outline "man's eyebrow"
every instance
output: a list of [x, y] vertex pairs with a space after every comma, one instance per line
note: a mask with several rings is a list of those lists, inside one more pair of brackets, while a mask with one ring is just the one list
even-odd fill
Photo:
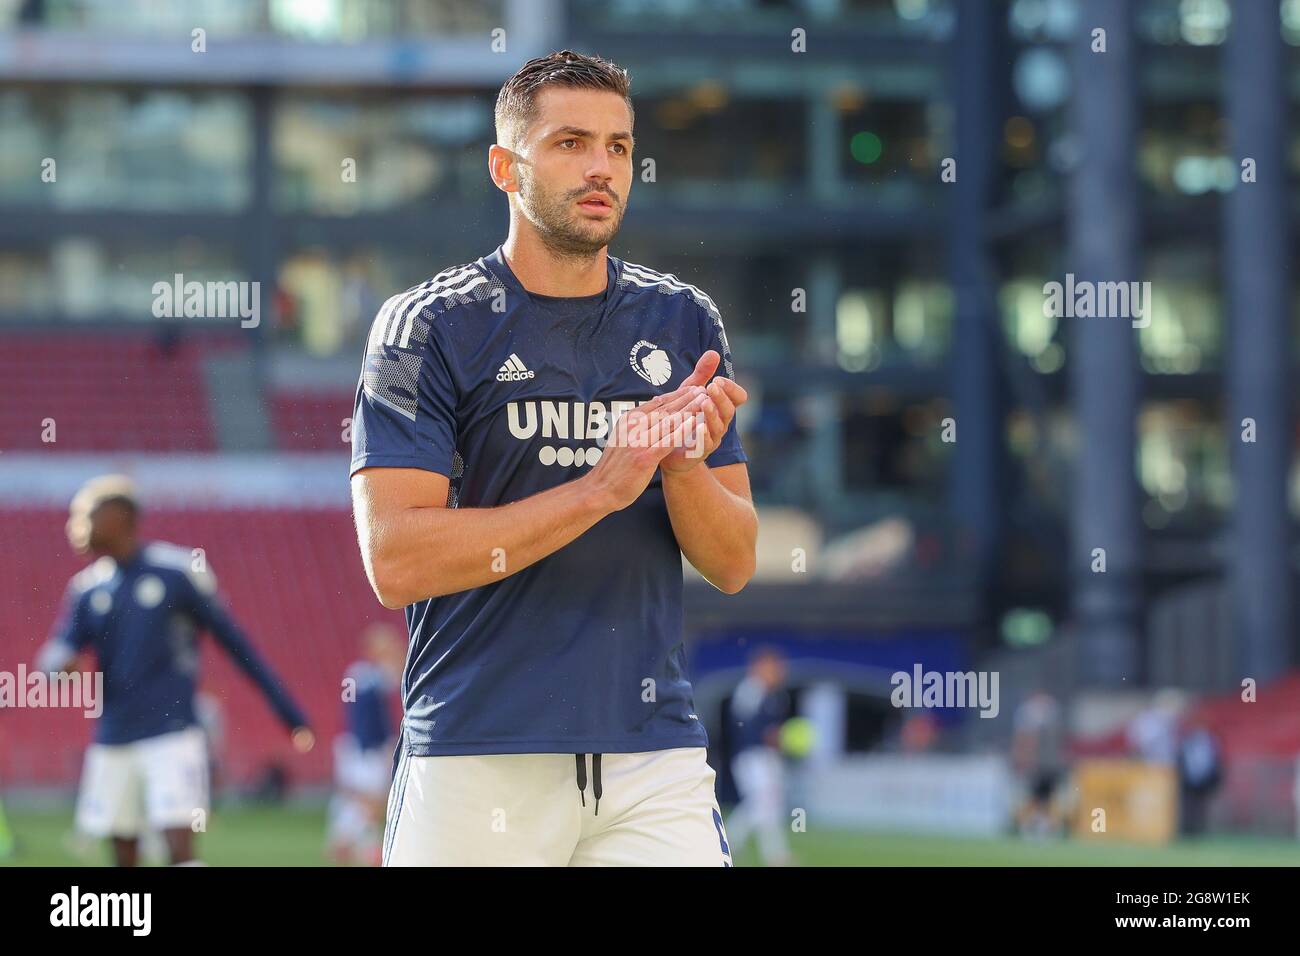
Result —
[[[553, 131], [549, 136], [554, 136], [563, 134], [573, 136], [589, 138], [593, 138], [597, 135], [592, 131], [574, 126], [562, 126]], [[634, 143], [634, 138], [630, 132], [626, 131], [620, 131], [610, 134], [609, 138], [613, 140], [627, 140]]]

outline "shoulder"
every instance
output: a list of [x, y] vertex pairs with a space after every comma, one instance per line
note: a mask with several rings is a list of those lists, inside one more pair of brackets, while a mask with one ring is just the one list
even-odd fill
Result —
[[208, 595], [215, 594], [217, 587], [216, 577], [208, 565], [204, 555], [188, 548], [165, 542], [152, 542], [144, 548], [144, 560], [154, 570], [175, 576], [186, 577], [201, 594]]
[[67, 588], [69, 597], [75, 600], [79, 600], [95, 587], [112, 579], [116, 571], [116, 565], [110, 557], [102, 557], [77, 573], [70, 580]]
[[713, 300], [697, 286], [685, 282], [673, 274], [661, 272], [642, 265], [618, 259], [619, 286], [625, 293], [650, 295], [654, 294], [675, 297], [694, 305], [704, 315], [721, 324], [721, 315]]
[[427, 344], [430, 330], [440, 317], [458, 309], [472, 308], [492, 300], [505, 285], [478, 260], [445, 269], [423, 282], [387, 299], [376, 315], [368, 342], [368, 351], [387, 346], [408, 350]]
[[619, 286], [625, 293], [676, 297], [685, 304], [688, 309], [693, 308], [698, 319], [702, 342], [711, 343], [715, 338], [720, 345], [722, 374], [729, 378], [735, 378], [730, 348], [720, 311], [710, 296], [696, 286], [683, 281], [673, 274], [660, 272], [641, 265], [619, 260]]

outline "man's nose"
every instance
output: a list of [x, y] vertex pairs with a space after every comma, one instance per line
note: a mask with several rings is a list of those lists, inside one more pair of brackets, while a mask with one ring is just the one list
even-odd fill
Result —
[[598, 179], [604, 186], [613, 178], [613, 167], [607, 152], [601, 150], [597, 157], [592, 160], [587, 171], [587, 179]]

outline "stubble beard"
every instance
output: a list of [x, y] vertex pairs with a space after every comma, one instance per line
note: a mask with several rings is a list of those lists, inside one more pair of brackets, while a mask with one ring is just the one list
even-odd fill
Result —
[[622, 208], [611, 194], [604, 193], [611, 206], [614, 215], [609, 221], [587, 225], [574, 217], [573, 204], [576, 199], [593, 190], [587, 189], [572, 196], [567, 190], [552, 195], [539, 186], [530, 174], [520, 173], [519, 178], [519, 197], [523, 213], [533, 225], [545, 246], [556, 258], [591, 259], [615, 238], [621, 225]]

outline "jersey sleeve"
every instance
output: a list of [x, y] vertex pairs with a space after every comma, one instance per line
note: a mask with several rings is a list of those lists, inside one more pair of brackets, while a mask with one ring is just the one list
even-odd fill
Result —
[[70, 583], [66, 593], [62, 609], [46, 644], [40, 650], [37, 660], [38, 669], [46, 671], [60, 670], [72, 661], [90, 642], [91, 636], [85, 620], [86, 610], [83, 590]]
[[[703, 342], [701, 353], [710, 349], [717, 351], [721, 357], [716, 375], [735, 380], [733, 360], [726, 333], [720, 314], [713, 306], [702, 309], [702, 332]], [[727, 431], [718, 447], [704, 462], [710, 467], [718, 467], [731, 464], [747, 462], [748, 458], [742, 446], [737, 425], [737, 417], [733, 417]]]
[[307, 724], [307, 719], [225, 607], [218, 594], [215, 575], [206, 568], [200, 572], [192, 570], [178, 576], [184, 605], [196, 623], [211, 634], [248, 678], [259, 688], [278, 717], [287, 728], [294, 729]]
[[438, 323], [429, 321], [429, 313], [404, 311], [403, 305], [416, 308], [405, 295], [392, 297], [379, 312], [371, 331], [355, 401], [353, 420], [351, 474], [368, 467], [414, 467], [451, 476], [457, 436], [457, 393], [447, 352], [440, 340]]

